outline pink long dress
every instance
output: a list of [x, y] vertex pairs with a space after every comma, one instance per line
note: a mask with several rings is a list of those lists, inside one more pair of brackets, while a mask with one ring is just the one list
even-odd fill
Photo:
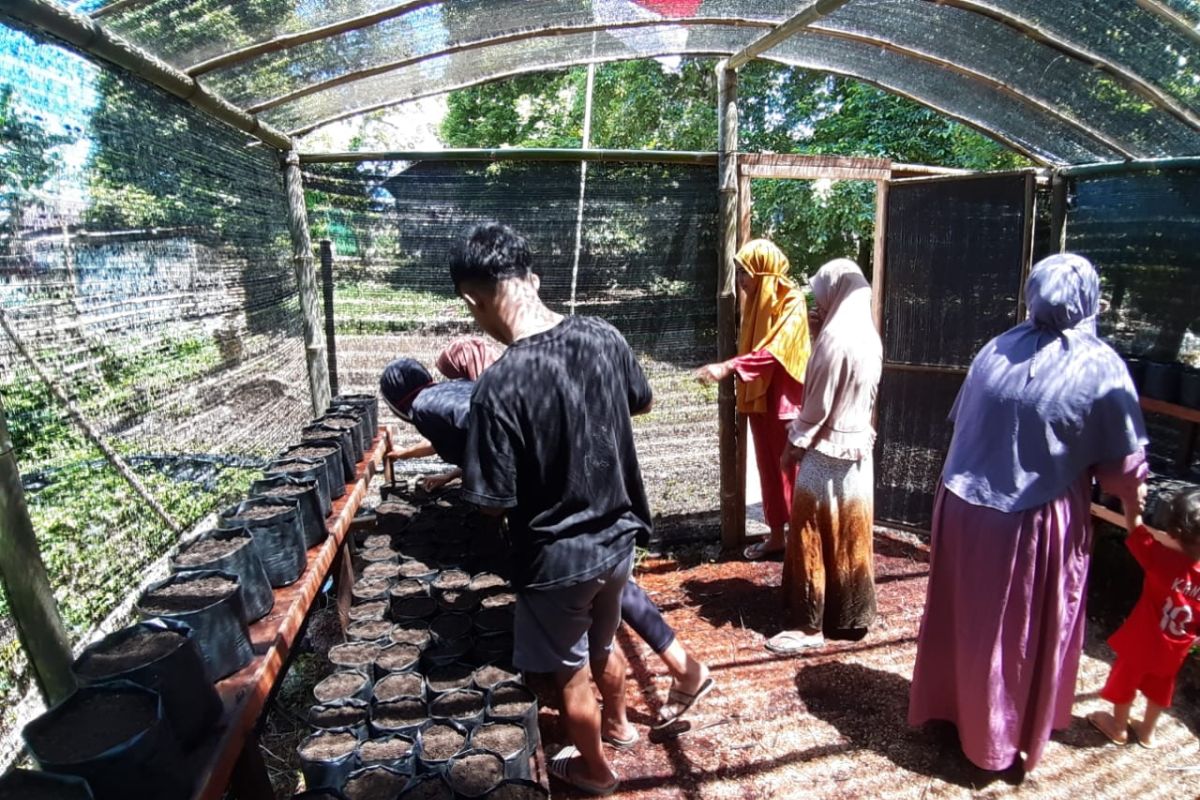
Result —
[[[1068, 728], [1085, 628], [1086, 582], [1093, 536], [1090, 508], [1091, 475], [1085, 474], [1057, 499], [1031, 510], [1009, 513], [967, 503], [941, 486], [935, 501], [931, 548], [931, 573], [910, 697], [909, 721], [913, 726], [937, 719], [955, 723], [965, 756], [984, 770], [1004, 770], [1023, 752], [1026, 771], [1036, 767], [1053, 730]], [[1135, 503], [1138, 485], [1148, 472], [1143, 451], [1093, 469], [1104, 491]]]

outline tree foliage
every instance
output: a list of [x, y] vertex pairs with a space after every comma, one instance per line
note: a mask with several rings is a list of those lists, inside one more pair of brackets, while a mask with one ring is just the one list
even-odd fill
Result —
[[[912, 101], [853, 80], [764, 62], [753, 62], [739, 74], [739, 146], [744, 151], [887, 157], [896, 161], [975, 169], [1013, 168], [1027, 163], [1021, 156], [977, 132]], [[716, 84], [712, 60], [685, 59], [673, 70], [652, 59], [599, 65], [595, 76], [591, 146], [601, 148], [712, 150], [717, 143]], [[586, 67], [531, 75], [452, 92], [441, 134], [449, 147], [579, 147], [582, 141]], [[874, 190], [871, 184], [855, 182], [754, 181], [753, 234], [773, 237], [791, 257], [794, 269], [808, 273], [830, 258], [848, 255], [868, 267], [874, 223]]]

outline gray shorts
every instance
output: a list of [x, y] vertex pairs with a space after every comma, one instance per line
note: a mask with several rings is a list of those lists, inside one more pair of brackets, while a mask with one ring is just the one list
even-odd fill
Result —
[[632, 570], [633, 556], [632, 552], [612, 569], [596, 577], [568, 587], [522, 591], [518, 594], [514, 625], [514, 666], [523, 671], [545, 673], [575, 671], [587, 665], [590, 660], [603, 660], [611, 652], [614, 636], [621, 622], [621, 594]]

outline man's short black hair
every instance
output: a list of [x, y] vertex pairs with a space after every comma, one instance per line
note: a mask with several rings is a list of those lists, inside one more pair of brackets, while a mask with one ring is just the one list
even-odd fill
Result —
[[526, 239], [510, 228], [497, 222], [491, 221], [476, 225], [470, 229], [462, 240], [451, 250], [449, 262], [451, 277], [457, 290], [464, 283], [472, 283], [493, 287], [497, 282], [511, 278], [523, 278], [529, 276], [531, 257]]

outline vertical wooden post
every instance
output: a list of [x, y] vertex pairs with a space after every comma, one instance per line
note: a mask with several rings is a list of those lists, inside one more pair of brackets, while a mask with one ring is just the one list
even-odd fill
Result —
[[333, 249], [332, 242], [328, 239], [321, 239], [319, 244], [325, 319], [325, 333], [330, 390], [333, 396], [340, 395], [337, 371], [336, 340], [335, 331], [334, 287], [333, 272]]
[[1050, 212], [1051, 216], [1050, 229], [1050, 240], [1055, 251], [1062, 253], [1065, 249], [1065, 229], [1067, 213], [1068, 192], [1069, 178], [1056, 170], [1051, 177]]
[[1027, 313], [1025, 291], [1025, 283], [1032, 266], [1034, 242], [1034, 230], [1036, 223], [1036, 184], [1034, 175], [1028, 173], [1026, 180], [1024, 206], [1023, 234], [1018, 295], [1015, 324], [1019, 324], [1025, 320]]
[[[720, 232], [719, 243], [717, 306], [717, 331], [718, 357], [722, 361], [735, 357], [737, 345], [737, 311], [734, 258], [738, 241], [738, 184], [737, 151], [738, 145], [737, 74], [723, 61], [717, 65], [719, 142], [718, 151]], [[721, 524], [722, 545], [726, 549], [740, 549], [745, 539], [744, 482], [738, 483], [738, 451], [734, 378], [730, 377], [720, 384], [718, 398], [720, 474]]]
[[884, 329], [883, 324], [886, 260], [886, 227], [889, 184], [887, 180], [876, 180], [876, 199], [872, 283], [872, 295], [873, 315], [877, 329], [882, 339]]
[[308, 226], [299, 155], [294, 149], [286, 153], [284, 167], [288, 209], [288, 219], [293, 245], [293, 259], [301, 308], [304, 340], [312, 406], [314, 415], [322, 414], [331, 399], [325, 340], [322, 328], [312, 243]]
[[2, 405], [0, 400], [0, 574], [20, 641], [29, 659], [36, 681], [48, 705], [67, 696], [75, 688], [70, 668], [72, 656], [69, 640], [56, 605], [25, 502], [22, 485]]

